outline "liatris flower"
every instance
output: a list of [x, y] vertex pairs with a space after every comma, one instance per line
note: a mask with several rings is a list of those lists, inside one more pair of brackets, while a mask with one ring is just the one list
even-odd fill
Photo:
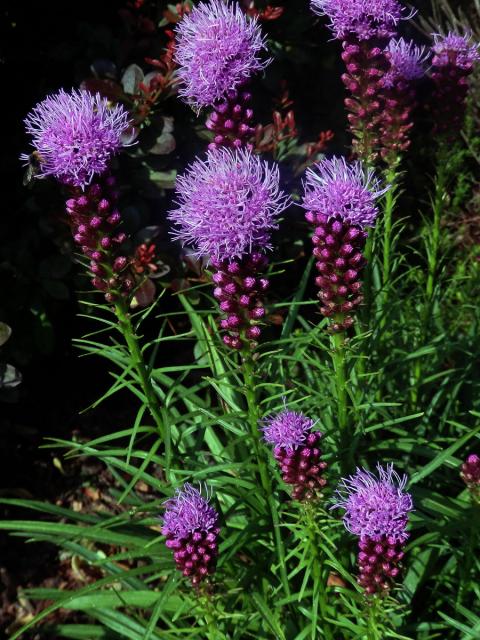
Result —
[[313, 11], [319, 15], [326, 16], [330, 19], [330, 26], [335, 38], [341, 40], [343, 44], [342, 58], [346, 65], [347, 72], [341, 77], [351, 96], [344, 101], [349, 113], [348, 117], [353, 138], [353, 147], [356, 154], [364, 160], [371, 162], [376, 159], [380, 142], [379, 117], [383, 107], [381, 80], [389, 65], [384, 49], [388, 39], [395, 35], [398, 22], [409, 17], [404, 15], [406, 10], [398, 0], [312, 0], [311, 5]]
[[274, 455], [281, 469], [283, 480], [288, 484], [293, 485], [292, 497], [297, 500], [310, 500], [320, 495], [326, 481], [322, 474], [328, 465], [321, 460], [322, 453], [318, 446], [323, 434], [319, 431], [312, 431], [316, 423], [302, 413], [291, 411], [285, 408], [285, 410], [266, 419], [263, 428], [265, 441], [274, 445]]
[[209, 503], [209, 499], [203, 497], [199, 491], [187, 483], [182, 490], [177, 489], [174, 497], [167, 501], [165, 514], [163, 519], [162, 534], [166, 536], [166, 546], [174, 551], [174, 557], [177, 567], [185, 576], [190, 578], [192, 585], [197, 586], [208, 576], [215, 572], [218, 549], [217, 539], [220, 531], [218, 524], [219, 517], [216, 511]]
[[256, 19], [249, 19], [237, 4], [220, 0], [210, 0], [210, 2], [202, 2], [181, 20], [176, 29], [177, 36], [176, 61], [179, 66], [180, 94], [196, 111], [206, 107], [213, 107], [213, 111], [206, 124], [215, 134], [211, 147], [224, 146], [241, 147], [254, 132], [250, 124], [254, 112], [248, 107], [251, 97], [244, 87], [253, 74], [265, 68], [269, 61], [262, 61], [260, 55], [266, 46]]
[[367, 228], [374, 225], [378, 210], [374, 201], [386, 192], [387, 188], [381, 189], [372, 170], [365, 170], [360, 160], [348, 165], [342, 157], [323, 160], [307, 171], [304, 186], [305, 192], [302, 206], [307, 210], [306, 219], [316, 226], [312, 240], [314, 245], [313, 255], [317, 258], [316, 267], [320, 274], [316, 279], [316, 284], [320, 289], [321, 311], [324, 316], [334, 319], [329, 328], [335, 332], [344, 330], [352, 325], [353, 321], [351, 314], [362, 302], [360, 277], [365, 261], [362, 253], [367, 235]]
[[387, 465], [386, 470], [378, 463], [378, 477], [363, 469], [357, 469], [356, 474], [342, 480], [336, 493], [337, 503], [331, 508], [340, 508], [346, 510], [343, 519], [346, 529], [359, 538], [359, 552], [358, 556], [359, 572], [358, 582], [363, 587], [367, 594], [384, 593], [388, 591], [400, 572], [400, 562], [404, 555], [403, 546], [409, 535], [406, 530], [409, 512], [413, 509], [412, 496], [404, 490], [407, 480], [406, 476], [401, 477], [393, 470], [393, 464]]
[[432, 78], [435, 84], [435, 91], [433, 95], [433, 115], [436, 132], [454, 134], [462, 127], [465, 114], [465, 104], [469, 83], [469, 78], [474, 68], [475, 63], [480, 59], [479, 45], [471, 42], [471, 36], [454, 34], [450, 32], [445, 36], [434, 34], [432, 69]]
[[216, 285], [214, 295], [219, 301], [221, 310], [226, 316], [221, 323], [221, 327], [230, 333], [224, 337], [225, 344], [236, 349], [242, 348], [247, 340], [256, 340], [261, 333], [257, 322], [266, 314], [260, 297], [268, 286], [268, 280], [260, 275], [268, 263], [264, 252], [270, 248], [270, 232], [278, 226], [278, 217], [288, 204], [288, 197], [279, 189], [279, 171], [248, 151], [209, 150], [206, 160], [197, 159], [177, 181], [176, 191], [178, 208], [168, 215], [176, 227], [173, 235], [184, 243], [193, 247], [197, 257], [208, 257], [214, 269], [213, 280]]
[[104, 292], [107, 301], [112, 302], [120, 296], [128, 294], [134, 288], [134, 281], [129, 271], [129, 261], [120, 251], [120, 245], [126, 240], [126, 235], [118, 229], [122, 218], [116, 207], [118, 196], [114, 177], [107, 174], [111, 159], [123, 146], [123, 138], [130, 126], [128, 114], [121, 105], [111, 107], [106, 99], [83, 90], [67, 93], [62, 90], [58, 94], [48, 97], [33, 109], [25, 121], [27, 130], [33, 137], [33, 145], [40, 164], [39, 177], [53, 176], [70, 189], [70, 196], [65, 205], [72, 228], [73, 239], [90, 261], [90, 270], [94, 287]]
[[470, 454], [462, 465], [460, 476], [473, 496], [480, 500], [480, 457], [475, 454]]
[[414, 82], [420, 79], [425, 73], [424, 64], [429, 55], [425, 48], [416, 46], [412, 43], [401, 38], [391, 40], [385, 51], [390, 67], [381, 79], [381, 84], [383, 88], [383, 110], [380, 115], [381, 149], [381, 155], [390, 165], [395, 163], [400, 153], [407, 150], [410, 145], [409, 132], [413, 125], [411, 121], [411, 115], [415, 105], [415, 93]]
[[[108, 169], [112, 156], [119, 152], [123, 145], [123, 137], [131, 125], [128, 114], [121, 105], [110, 106], [109, 102], [98, 94], [94, 95], [84, 90], [74, 90], [69, 93], [62, 90], [59, 93], [49, 96], [35, 107], [25, 120], [27, 132], [32, 135], [32, 143], [40, 164], [39, 177], [53, 176], [65, 184], [83, 189], [92, 182], [94, 176], [99, 176]], [[28, 161], [29, 155], [22, 155], [21, 159]]]

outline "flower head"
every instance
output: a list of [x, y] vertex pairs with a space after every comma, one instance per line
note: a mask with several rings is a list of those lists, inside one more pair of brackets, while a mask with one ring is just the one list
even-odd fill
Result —
[[312, 168], [307, 169], [304, 185], [305, 192], [302, 206], [309, 211], [326, 215], [329, 219], [338, 216], [347, 223], [364, 228], [373, 226], [378, 213], [378, 209], [375, 204], [375, 200], [386, 192], [389, 187], [381, 188], [371, 169], [365, 169], [361, 161], [347, 163], [344, 158], [333, 157], [332, 159], [324, 159]]
[[211, 105], [224, 98], [229, 90], [235, 90], [256, 72], [263, 69], [269, 63], [260, 59], [259, 54], [266, 46], [256, 19], [249, 19], [237, 4], [220, 0], [210, 0], [210, 2], [202, 2], [181, 20], [176, 28], [177, 40], [175, 59], [179, 66], [178, 75], [180, 82], [180, 95], [196, 109]]
[[469, 71], [473, 68], [474, 63], [480, 59], [479, 44], [471, 42], [471, 34], [461, 35], [450, 32], [446, 36], [434, 33], [433, 58], [433, 64], [438, 67], [455, 66], [461, 69]]
[[203, 533], [207, 533], [217, 528], [218, 524], [218, 515], [214, 508], [210, 506], [208, 498], [204, 498], [199, 491], [189, 484], [187, 482], [182, 489], [177, 489], [173, 498], [169, 499], [166, 503], [166, 509], [163, 520], [162, 534], [173, 538], [179, 540], [183, 539], [196, 532]]
[[266, 419], [262, 428], [265, 441], [272, 444], [276, 447], [284, 449], [290, 453], [298, 447], [304, 445], [309, 434], [315, 423], [312, 419], [301, 413], [286, 409]]
[[[94, 176], [105, 172], [113, 155], [119, 152], [123, 145], [122, 136], [130, 126], [128, 114], [121, 105], [110, 106], [108, 100], [98, 94], [94, 95], [84, 90], [73, 90], [69, 93], [62, 90], [56, 94], [49, 96], [35, 107], [25, 120], [27, 132], [33, 136], [32, 144], [39, 155], [41, 167], [40, 176], [53, 176], [65, 184], [83, 188], [91, 182]], [[28, 159], [24, 154], [21, 159]]]
[[391, 40], [385, 51], [390, 63], [390, 67], [383, 77], [381, 82], [384, 87], [389, 88], [393, 87], [399, 80], [410, 81], [420, 79], [425, 73], [424, 64], [428, 58], [429, 54], [424, 47], [417, 46], [412, 42], [407, 42], [402, 38]]
[[178, 208], [170, 213], [169, 218], [177, 225], [173, 235], [185, 244], [193, 246], [198, 257], [205, 256], [221, 261], [239, 258], [256, 250], [270, 249], [270, 231], [278, 227], [277, 218], [289, 203], [289, 198], [279, 189], [279, 170], [246, 150], [217, 149], [208, 151], [206, 160], [198, 159], [191, 164], [184, 175], [178, 178], [176, 188]]
[[311, 0], [311, 8], [317, 15], [326, 16], [330, 19], [329, 26], [337, 39], [344, 39], [353, 34], [360, 40], [368, 40], [374, 38], [388, 38], [395, 35], [397, 25], [400, 20], [412, 16], [404, 16], [405, 9], [398, 0]]
[[407, 480], [406, 476], [401, 477], [393, 470], [393, 464], [387, 465], [386, 470], [378, 463], [378, 477], [372, 473], [363, 469], [357, 469], [356, 474], [342, 480], [336, 492], [337, 502], [332, 508], [340, 508], [346, 510], [343, 519], [346, 529], [361, 538], [367, 537], [373, 540], [379, 540], [383, 537], [391, 538], [395, 542], [403, 542], [408, 538], [408, 534], [405, 530], [408, 520], [408, 514], [413, 508], [411, 495], [404, 491]]
[[468, 488], [473, 489], [480, 488], [480, 457], [476, 454], [470, 454], [462, 465], [461, 470], [461, 476]]

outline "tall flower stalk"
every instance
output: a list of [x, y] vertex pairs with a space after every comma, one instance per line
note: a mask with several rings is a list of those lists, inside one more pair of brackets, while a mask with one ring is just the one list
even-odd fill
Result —
[[174, 225], [173, 236], [194, 250], [197, 257], [209, 260], [214, 291], [222, 316], [219, 322], [220, 329], [224, 332], [223, 341], [227, 347], [240, 353], [244, 383], [243, 390], [246, 402], [249, 428], [263, 490], [270, 509], [284, 588], [288, 592], [283, 546], [280, 533], [278, 515], [272, 493], [267, 460], [261, 446], [258, 429], [259, 409], [256, 393], [256, 373], [253, 356], [261, 333], [261, 321], [266, 313], [261, 296], [269, 284], [263, 273], [267, 263], [266, 253], [271, 248], [270, 237], [272, 230], [277, 227], [279, 214], [289, 205], [289, 199], [280, 189], [278, 168], [270, 165], [246, 149], [234, 150], [224, 148], [208, 150], [205, 160], [197, 159], [177, 181], [176, 191], [178, 208], [170, 212], [169, 217]]
[[[112, 157], [120, 152], [131, 128], [128, 114], [121, 105], [111, 106], [106, 99], [83, 90], [67, 92], [62, 90], [57, 94], [49, 96], [34, 108], [25, 121], [27, 131], [32, 137], [32, 144], [39, 166], [36, 178], [54, 177], [64, 188], [67, 194], [66, 210], [74, 241], [88, 262], [88, 269], [93, 287], [102, 293], [118, 318], [118, 327], [124, 338], [151, 414], [161, 436], [169, 449], [161, 408], [129, 314], [129, 303], [136, 284], [136, 277], [129, 257], [121, 250], [127, 235], [121, 230], [121, 215], [117, 208], [118, 192], [115, 177], [109, 173]], [[29, 155], [22, 155], [22, 159], [28, 161]]]
[[239, 148], [245, 146], [251, 148], [249, 141], [255, 131], [252, 126], [253, 112], [250, 105], [251, 95], [247, 88], [251, 76], [264, 69], [269, 61], [263, 60], [261, 54], [267, 48], [256, 18], [248, 18], [236, 1], [211, 0], [199, 4], [181, 20], [176, 29], [177, 40], [175, 57], [178, 67], [179, 95], [198, 112], [202, 109], [210, 108], [206, 126], [214, 135], [209, 147], [213, 149], [223, 147]]
[[381, 116], [384, 105], [382, 78], [389, 68], [389, 62], [385, 49], [388, 42], [396, 33], [398, 22], [405, 18], [405, 9], [398, 0], [378, 0], [374, 3], [369, 0], [311, 0], [311, 7], [314, 12], [329, 19], [329, 27], [336, 39], [342, 42], [342, 58], [347, 68], [341, 79], [350, 95], [345, 100], [345, 105], [349, 113], [348, 118], [353, 140], [352, 144], [354, 153], [368, 164], [372, 164], [378, 157], [381, 144], [380, 131]]
[[[433, 218], [429, 223], [426, 232], [427, 273], [425, 283], [425, 294], [422, 312], [419, 339], [420, 345], [425, 344], [431, 324], [439, 276], [442, 234], [441, 229], [447, 202], [447, 188], [452, 176], [452, 146], [455, 147], [459, 132], [464, 122], [469, 84], [469, 79], [480, 58], [479, 45], [472, 42], [470, 36], [449, 33], [445, 36], [434, 34], [433, 54], [431, 72], [434, 88], [432, 104], [432, 113], [434, 121], [433, 130], [439, 141], [436, 156], [436, 173], [432, 200]], [[414, 366], [411, 400], [414, 407], [418, 402], [419, 388], [422, 377], [422, 364], [418, 359]]]
[[367, 170], [360, 161], [349, 164], [342, 157], [324, 160], [307, 170], [304, 186], [304, 196], [302, 205], [306, 210], [306, 218], [314, 227], [313, 238], [313, 254], [317, 260], [316, 267], [319, 274], [315, 281], [319, 289], [320, 309], [323, 316], [329, 318], [329, 328], [332, 334], [332, 358], [335, 375], [339, 427], [343, 446], [349, 448], [348, 410], [346, 344], [347, 330], [354, 324], [354, 315], [363, 300], [361, 275], [366, 263], [363, 252], [369, 229], [374, 226], [378, 211], [375, 201], [386, 192], [387, 188], [381, 188], [372, 170]]

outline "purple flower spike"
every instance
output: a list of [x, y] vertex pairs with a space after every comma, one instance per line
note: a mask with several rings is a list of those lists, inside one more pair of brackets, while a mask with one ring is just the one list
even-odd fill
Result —
[[473, 497], [480, 501], [480, 457], [475, 454], [470, 454], [462, 465], [460, 475]]
[[378, 214], [378, 209], [375, 204], [375, 200], [382, 196], [390, 187], [381, 188], [379, 181], [375, 178], [373, 170], [365, 168], [361, 161], [347, 163], [344, 158], [333, 157], [332, 159], [325, 159], [307, 170], [304, 185], [305, 192], [303, 206], [306, 210], [325, 215], [328, 219], [339, 218], [346, 223], [357, 226], [363, 229], [374, 226], [375, 220]]
[[372, 170], [365, 170], [360, 160], [348, 165], [343, 158], [334, 158], [330, 160], [324, 159], [312, 169], [308, 169], [304, 183], [305, 193], [302, 207], [307, 208], [306, 219], [315, 226], [312, 241], [314, 246], [313, 253], [317, 259], [316, 267], [319, 274], [315, 281], [320, 290], [318, 296], [321, 302], [321, 313], [326, 317], [330, 317], [334, 320], [330, 325], [330, 331], [337, 332], [345, 330], [353, 324], [352, 312], [362, 303], [360, 274], [366, 262], [362, 253], [367, 235], [366, 228], [374, 225], [378, 210], [374, 201], [386, 192], [387, 188], [381, 189]]
[[463, 125], [465, 114], [465, 108], [469, 85], [469, 77], [472, 73], [474, 66], [480, 59], [479, 44], [471, 42], [471, 36], [451, 33], [445, 36], [435, 34], [434, 38], [432, 68], [432, 76], [435, 86], [433, 97], [433, 117], [435, 125], [435, 131], [453, 138], [458, 135], [458, 131]]
[[[25, 120], [27, 132], [33, 136], [32, 144], [39, 157], [41, 167], [39, 177], [53, 176], [63, 183], [84, 189], [92, 180], [94, 176], [103, 174], [107, 169], [113, 155], [119, 152], [123, 145], [122, 137], [131, 125], [128, 114], [121, 105], [110, 106], [108, 100], [98, 94], [94, 95], [84, 90], [73, 90], [69, 93], [62, 90], [58, 93], [49, 97], [35, 107]], [[21, 159], [28, 161], [28, 155], [22, 155]]]
[[390, 67], [383, 77], [381, 81], [382, 86], [389, 89], [394, 87], [399, 82], [404, 81], [411, 82], [419, 79], [423, 77], [425, 73], [425, 68], [424, 66], [430, 55], [424, 46], [420, 47], [411, 42], [407, 42], [402, 38], [397, 39], [392, 39], [385, 51], [390, 64]]
[[264, 69], [269, 61], [261, 61], [259, 54], [267, 47], [256, 20], [247, 18], [237, 3], [225, 2], [221, 0], [210, 0], [210, 2], [202, 2], [183, 18], [176, 28], [177, 38], [176, 61], [179, 66], [180, 94], [188, 104], [197, 110], [207, 106], [213, 106], [216, 102], [228, 97], [228, 92], [237, 90], [256, 72]]
[[207, 576], [214, 573], [218, 551], [217, 537], [220, 531], [218, 524], [218, 515], [214, 508], [210, 506], [208, 499], [203, 497], [200, 492], [189, 484], [185, 484], [182, 490], [177, 489], [174, 497], [166, 502], [166, 509], [163, 520], [162, 534], [167, 537], [166, 546], [174, 551], [174, 557], [177, 567], [185, 577], [189, 577], [195, 587]]
[[301, 413], [292, 411], [285, 408], [285, 410], [266, 419], [262, 428], [265, 441], [274, 445], [274, 456], [280, 467], [284, 482], [293, 486], [292, 499], [307, 501], [320, 497], [327, 480], [322, 476], [328, 464], [321, 460], [322, 452], [318, 445], [322, 437], [322, 432], [312, 430], [315, 424], [313, 420]]
[[329, 26], [336, 39], [345, 39], [353, 35], [359, 40], [364, 40], [389, 38], [395, 35], [399, 21], [410, 17], [404, 15], [405, 9], [398, 0], [311, 0], [311, 7], [313, 12], [321, 16], [327, 16], [330, 20]]
[[386, 593], [400, 572], [400, 563], [404, 555], [403, 546], [409, 535], [406, 531], [409, 513], [413, 508], [411, 495], [404, 491], [407, 480], [406, 476], [400, 477], [390, 464], [384, 469], [381, 465], [377, 465], [378, 477], [363, 469], [358, 469], [355, 475], [342, 480], [336, 493], [337, 503], [331, 508], [340, 508], [346, 510], [343, 519], [346, 529], [359, 538], [359, 551], [358, 555], [359, 573], [358, 581], [367, 594]]
[[177, 181], [176, 190], [178, 208], [168, 215], [176, 226], [173, 236], [185, 244], [193, 247], [198, 257], [210, 257], [217, 261], [239, 259], [256, 250], [264, 251], [270, 248], [270, 232], [278, 227], [278, 217], [288, 204], [290, 199], [279, 189], [279, 170], [245, 150], [237, 151], [221, 149], [208, 151], [206, 160], [197, 159]]

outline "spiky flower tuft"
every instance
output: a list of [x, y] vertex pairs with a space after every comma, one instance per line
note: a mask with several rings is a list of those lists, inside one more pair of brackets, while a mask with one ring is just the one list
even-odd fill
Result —
[[203, 497], [198, 489], [186, 483], [182, 489], [177, 489], [173, 498], [169, 499], [166, 503], [166, 509], [163, 520], [162, 534], [166, 536], [170, 536], [176, 539], [184, 539], [196, 532], [207, 533], [218, 526], [218, 515], [214, 508], [210, 506], [208, 498]]
[[[26, 130], [33, 137], [32, 144], [39, 157], [41, 168], [39, 176], [53, 176], [63, 183], [71, 186], [83, 188], [92, 182], [93, 177], [103, 174], [109, 166], [112, 156], [119, 152], [123, 145], [122, 136], [130, 128], [129, 115], [121, 105], [111, 106], [107, 100], [98, 94], [94, 95], [84, 90], [73, 90], [68, 93], [61, 89], [57, 94], [49, 96], [35, 107], [25, 120]], [[22, 155], [22, 159], [27, 160], [28, 156]]]
[[399, 81], [405, 81], [409, 82], [420, 79], [425, 73], [425, 63], [428, 59], [429, 53], [424, 46], [417, 46], [412, 42], [400, 38], [391, 40], [385, 51], [390, 64], [390, 67], [381, 80], [381, 84], [386, 88], [392, 88]]
[[315, 423], [312, 419], [301, 413], [285, 409], [277, 414], [268, 417], [264, 422], [263, 430], [265, 441], [277, 447], [281, 447], [288, 452], [291, 452], [300, 446], [304, 445], [307, 437], [311, 431]]
[[409, 512], [413, 509], [412, 496], [404, 490], [407, 480], [407, 476], [400, 477], [390, 464], [385, 468], [377, 464], [378, 477], [364, 469], [357, 469], [356, 474], [342, 480], [336, 492], [337, 503], [331, 508], [340, 508], [346, 510], [343, 519], [346, 529], [355, 535], [375, 541], [379, 541], [386, 537], [396, 543], [402, 543], [409, 537], [406, 528]]
[[278, 226], [277, 218], [289, 203], [288, 197], [279, 189], [279, 167], [272, 166], [247, 150], [218, 149], [209, 151], [205, 160], [196, 159], [187, 169], [186, 173], [177, 179], [176, 189], [178, 209], [170, 212], [169, 217], [177, 227], [172, 234], [186, 245], [192, 246], [198, 258], [204, 256], [218, 261], [239, 259], [256, 250], [262, 252], [270, 247], [270, 232]]
[[162, 534], [166, 536], [166, 547], [172, 550], [177, 569], [181, 571], [184, 576], [189, 578], [193, 586], [197, 587], [204, 580], [215, 572], [218, 549], [218, 543], [217, 539], [220, 531], [218, 524], [218, 515], [214, 508], [210, 506], [208, 498], [204, 498], [199, 491], [187, 483], [181, 490], [177, 489], [174, 497], [167, 501], [163, 521]]
[[433, 53], [434, 53], [433, 64], [437, 67], [453, 66], [463, 70], [471, 70], [476, 62], [480, 60], [479, 44], [471, 41], [471, 34], [461, 35], [450, 32], [446, 35], [434, 34], [434, 38]]
[[261, 61], [260, 54], [267, 47], [256, 20], [247, 18], [237, 3], [210, 0], [210, 2], [202, 2], [183, 18], [176, 27], [177, 43], [175, 58], [179, 66], [180, 94], [189, 105], [198, 110], [203, 107], [212, 106], [218, 101], [224, 99], [229, 91], [234, 91], [244, 83], [256, 72], [264, 69], [268, 61]]
[[311, 0], [311, 7], [313, 12], [321, 16], [327, 16], [330, 20], [329, 26], [336, 39], [345, 39], [352, 35], [360, 40], [381, 39], [391, 37], [395, 35], [398, 22], [402, 19], [410, 17], [405, 15], [405, 9], [398, 0]]
[[381, 188], [379, 181], [375, 178], [373, 170], [365, 168], [361, 161], [347, 163], [344, 158], [333, 157], [332, 159], [325, 159], [307, 170], [304, 185], [305, 192], [302, 206], [309, 212], [325, 215], [328, 219], [339, 218], [346, 223], [364, 228], [373, 226], [378, 213], [378, 209], [375, 204], [375, 200], [384, 194], [389, 187]]

